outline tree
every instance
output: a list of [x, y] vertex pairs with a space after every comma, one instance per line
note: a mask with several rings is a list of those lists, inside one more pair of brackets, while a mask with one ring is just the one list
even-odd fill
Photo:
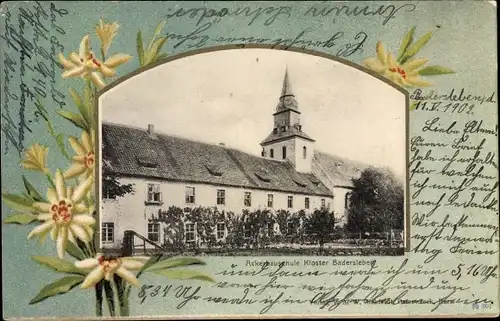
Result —
[[349, 217], [348, 228], [350, 232], [387, 232], [393, 229], [403, 229], [404, 221], [404, 187], [402, 182], [396, 178], [394, 174], [388, 169], [382, 169], [370, 167], [362, 172], [359, 178], [352, 180], [354, 188], [351, 194], [349, 205]]
[[308, 218], [306, 223], [308, 233], [319, 243], [320, 247], [320, 251], [322, 251], [324, 245], [329, 239], [334, 229], [335, 224], [335, 220], [333, 212], [329, 212], [325, 207], [321, 209], [317, 209], [312, 212]]

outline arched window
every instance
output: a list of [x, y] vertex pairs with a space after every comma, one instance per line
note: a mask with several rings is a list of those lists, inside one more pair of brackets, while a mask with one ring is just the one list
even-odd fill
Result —
[[282, 149], [282, 158], [285, 159], [286, 159], [286, 146], [283, 146]]
[[307, 149], [305, 145], [303, 148], [303, 158], [306, 159], [307, 155]]
[[272, 149], [270, 149], [270, 158], [274, 158], [274, 150]]

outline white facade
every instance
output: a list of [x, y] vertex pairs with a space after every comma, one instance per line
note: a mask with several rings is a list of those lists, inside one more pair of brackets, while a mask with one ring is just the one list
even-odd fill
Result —
[[[274, 191], [268, 191], [260, 189], [249, 189], [236, 187], [218, 186], [207, 184], [179, 182], [142, 178], [122, 178], [120, 182], [124, 184], [133, 184], [134, 192], [116, 200], [103, 198], [101, 202], [101, 226], [106, 226], [114, 230], [106, 235], [107, 242], [103, 242], [103, 247], [120, 247], [123, 240], [124, 231], [132, 230], [147, 238], [150, 231], [156, 227], [150, 226], [148, 231], [149, 220], [161, 209], [166, 210], [172, 205], [183, 209], [187, 207], [216, 207], [221, 210], [238, 214], [245, 210], [253, 210], [262, 209], [275, 210], [284, 209], [294, 213], [303, 210], [309, 212], [319, 208], [324, 204], [327, 208], [332, 207], [333, 198], [326, 196], [317, 196]], [[161, 195], [149, 196], [149, 199], [159, 197], [160, 203], [148, 202], [148, 186], [156, 187]], [[224, 204], [218, 204], [218, 190], [224, 190]], [[187, 203], [186, 194], [191, 195], [192, 188], [194, 188], [194, 203]], [[250, 206], [245, 206], [245, 195], [248, 191], [251, 196]], [[160, 226], [158, 238], [160, 244], [163, 239], [163, 232]], [[272, 207], [268, 207], [268, 195], [272, 195], [273, 202]], [[309, 198], [309, 209], [306, 208], [306, 198]], [[293, 202], [289, 208], [289, 196]]]

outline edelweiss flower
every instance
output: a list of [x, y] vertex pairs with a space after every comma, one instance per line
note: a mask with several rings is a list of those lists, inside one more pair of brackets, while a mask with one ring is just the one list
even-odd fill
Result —
[[91, 258], [75, 262], [76, 267], [84, 269], [94, 269], [87, 275], [80, 288], [89, 288], [93, 286], [103, 279], [110, 281], [112, 280], [115, 273], [131, 284], [138, 286], [139, 282], [134, 274], [128, 270], [139, 271], [145, 263], [138, 260], [146, 260], [149, 258], [143, 258], [139, 257], [135, 258], [129, 257], [123, 257], [119, 258], [115, 257], [106, 257], [100, 254], [98, 254], [95, 258]]
[[399, 85], [407, 87], [421, 87], [430, 86], [431, 84], [425, 81], [420, 77], [418, 69], [427, 63], [428, 59], [413, 59], [408, 61], [401, 65], [397, 63], [391, 53], [386, 53], [386, 52], [381, 42], [378, 42], [376, 47], [377, 57], [367, 58], [363, 62], [368, 68], [386, 77]]
[[49, 203], [37, 202], [33, 203], [33, 208], [39, 212], [38, 219], [45, 222], [34, 229], [29, 233], [28, 238], [30, 239], [35, 236], [45, 237], [50, 230], [52, 239], [57, 241], [57, 252], [60, 259], [64, 256], [67, 240], [76, 243], [75, 236], [85, 242], [89, 242], [91, 237], [92, 228], [90, 226], [95, 223], [95, 219], [89, 215], [89, 210], [85, 205], [80, 203], [92, 185], [93, 181], [90, 177], [78, 185], [74, 191], [72, 187], [66, 187], [62, 172], [58, 170], [55, 176], [55, 182], [56, 190], [49, 188], [47, 194]]
[[59, 52], [59, 59], [65, 70], [62, 75], [63, 78], [78, 77], [90, 78], [97, 87], [101, 88], [106, 85], [101, 76], [102, 75], [106, 77], [112, 77], [116, 75], [116, 73], [113, 69], [118, 66], [129, 61], [131, 56], [124, 54], [116, 54], [107, 59], [104, 63], [97, 59], [94, 54], [90, 49], [90, 35], [85, 35], [80, 44], [79, 53], [71, 52], [69, 56], [70, 60], [66, 60], [63, 54]]
[[73, 157], [73, 161], [70, 167], [64, 174], [64, 178], [70, 178], [81, 175], [84, 178], [90, 177], [94, 175], [95, 153], [94, 154], [95, 139], [94, 130], [92, 129], [90, 134], [86, 131], [83, 132], [81, 136], [81, 143], [76, 137], [70, 137], [69, 140], [70, 144], [77, 154], [77, 155]]
[[22, 167], [26, 169], [29, 169], [42, 172], [47, 172], [48, 170], [45, 165], [46, 165], [45, 160], [48, 152], [48, 148], [37, 144], [35, 144], [28, 148], [26, 152], [25, 157], [21, 163]]
[[119, 26], [117, 22], [111, 23], [113, 24], [104, 23], [103, 19], [101, 17], [99, 24], [100, 25], [97, 25], [95, 29], [96, 33], [100, 40], [101, 44], [101, 50], [104, 56], [105, 55], [106, 55], [113, 39], [116, 36]]

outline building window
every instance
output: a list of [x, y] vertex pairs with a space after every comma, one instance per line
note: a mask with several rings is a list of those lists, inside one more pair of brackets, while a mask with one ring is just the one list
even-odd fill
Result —
[[323, 197], [323, 199], [321, 199], [321, 208], [325, 208], [326, 206], [326, 201]]
[[217, 236], [217, 240], [221, 240], [225, 238], [226, 229], [225, 228], [225, 223], [217, 223], [217, 231], [216, 229]]
[[287, 126], [281, 126], [281, 131], [284, 132], [285, 132], [287, 128], [285, 127]]
[[288, 196], [287, 207], [289, 208], [293, 208], [293, 196]]
[[273, 128], [273, 134], [277, 134], [278, 132], [278, 128]]
[[245, 192], [244, 195], [244, 206], [250, 207], [251, 205], [251, 192]]
[[147, 201], [153, 203], [160, 203], [162, 200], [162, 195], [160, 191], [160, 184], [148, 184], [148, 190]]
[[225, 205], [225, 190], [221, 189], [218, 189], [217, 192], [217, 205]]
[[160, 241], [160, 224], [158, 223], [149, 223], [148, 226], [148, 239], [156, 243]]
[[274, 150], [272, 149], [270, 149], [270, 158], [274, 158]]
[[273, 208], [274, 199], [274, 195], [272, 194], [268, 194], [267, 207], [272, 208]]
[[283, 146], [282, 149], [282, 158], [285, 159], [286, 159], [286, 146]]
[[293, 222], [292, 221], [288, 221], [287, 224], [287, 235], [292, 235], [294, 233], [295, 227]]
[[307, 155], [307, 149], [305, 145], [303, 148], [303, 159], [306, 159]]
[[185, 192], [185, 200], [186, 204], [194, 204], [195, 202], [195, 188], [193, 187], [186, 187]]
[[309, 209], [310, 207], [310, 201], [309, 197], [305, 197], [305, 209]]
[[195, 224], [193, 223], [186, 223], [185, 226], [185, 235], [186, 243], [190, 243], [195, 241], [195, 235], [196, 237], [195, 228]]
[[110, 243], [114, 242], [114, 223], [106, 222], [102, 223], [101, 239], [103, 243]]

